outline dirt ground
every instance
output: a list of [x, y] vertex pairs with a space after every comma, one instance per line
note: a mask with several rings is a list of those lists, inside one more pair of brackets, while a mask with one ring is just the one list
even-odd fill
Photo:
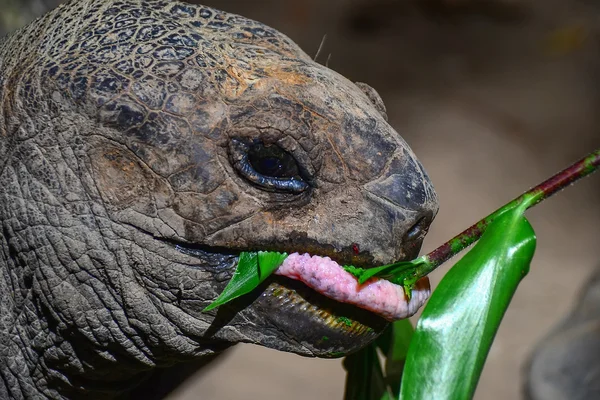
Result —
[[[417, 8], [412, 0], [207, 0], [203, 3], [260, 20], [287, 34], [310, 54], [315, 54], [324, 35], [328, 36], [319, 60], [324, 63], [330, 53], [329, 66], [353, 80], [367, 82], [378, 90], [386, 103], [391, 124], [405, 137], [428, 171], [440, 197], [441, 208], [423, 248], [427, 252], [489, 212], [600, 145], [599, 125], [600, 83], [600, 5], [590, 0], [443, 0], [450, 8]], [[530, 273], [520, 287], [506, 315], [488, 359], [476, 396], [479, 400], [520, 399], [524, 365], [535, 344], [573, 307], [579, 288], [600, 264], [598, 253], [600, 231], [600, 175], [596, 175], [527, 213], [538, 235], [538, 249]], [[242, 344], [172, 395], [169, 400], [304, 399], [342, 399], [345, 375], [340, 360], [309, 359]], [[434, 285], [450, 266], [433, 274]]]
[[[387, 105], [391, 124], [403, 135], [426, 167], [440, 197], [441, 208], [423, 248], [426, 252], [494, 209], [600, 145], [599, 119], [600, 61], [598, 35], [600, 28], [600, 7], [589, 1], [548, 0], [514, 1], [502, 7], [419, 11], [406, 0], [331, 0], [327, 2], [280, 0], [216, 0], [203, 3], [260, 20], [286, 33], [310, 54], [315, 54], [324, 34], [328, 35], [320, 60], [324, 63], [331, 52], [329, 66], [353, 80], [367, 82], [379, 91]], [[521, 285], [503, 322], [480, 381], [476, 399], [519, 399], [523, 379], [522, 368], [533, 347], [571, 308], [580, 287], [600, 263], [598, 248], [600, 241], [600, 176], [594, 176], [527, 213], [538, 235], [538, 249], [529, 275]], [[302, 399], [342, 399], [345, 375], [340, 360], [309, 359], [242, 344], [229, 353], [226, 358], [171, 396], [169, 400]], [[433, 274], [434, 285], [447, 268]]]

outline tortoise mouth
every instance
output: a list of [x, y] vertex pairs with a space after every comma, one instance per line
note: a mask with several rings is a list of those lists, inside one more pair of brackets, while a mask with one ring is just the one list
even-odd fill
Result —
[[313, 354], [322, 357], [334, 358], [343, 356], [355, 351], [367, 345], [377, 338], [389, 324], [387, 320], [369, 311], [350, 304], [342, 303], [329, 298], [306, 286], [303, 282], [280, 276], [271, 276], [260, 289], [261, 295], [252, 303], [255, 308], [264, 312], [267, 318], [271, 323], [297, 340], [309, 344]]
[[[339, 302], [315, 291], [299, 280], [273, 274], [252, 292], [220, 307], [226, 309], [227, 314], [241, 311], [245, 308], [252, 307], [270, 324], [309, 349], [309, 355], [328, 358], [342, 357], [367, 345], [377, 338], [389, 324], [387, 320], [372, 312], [350, 304]], [[201, 258], [209, 256], [239, 256], [240, 252], [248, 250], [213, 248], [184, 243], [176, 243], [175, 248], [182, 253]], [[279, 247], [276, 251], [286, 251]]]

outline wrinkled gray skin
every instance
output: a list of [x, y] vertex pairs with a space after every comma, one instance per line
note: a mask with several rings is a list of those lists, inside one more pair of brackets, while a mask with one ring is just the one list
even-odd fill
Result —
[[[365, 85], [356, 85], [312, 60], [287, 37], [260, 23], [204, 7], [164, 1], [133, 1], [80, 0], [64, 5], [0, 42], [0, 251], [0, 398], [116, 398], [142, 382], [156, 368], [210, 356], [241, 341], [308, 356], [339, 357], [370, 343], [386, 324], [369, 313], [323, 299], [295, 282], [271, 278], [254, 293], [206, 314], [201, 312], [223, 289], [235, 268], [238, 251], [258, 249], [311, 252], [358, 265], [374, 265], [415, 256], [437, 208], [437, 199], [426, 173], [402, 138], [387, 124], [383, 105], [375, 91]], [[299, 171], [295, 179], [270, 180], [248, 168], [245, 151], [257, 142], [281, 148], [294, 159]], [[354, 321], [350, 328], [336, 319], [343, 314]]]

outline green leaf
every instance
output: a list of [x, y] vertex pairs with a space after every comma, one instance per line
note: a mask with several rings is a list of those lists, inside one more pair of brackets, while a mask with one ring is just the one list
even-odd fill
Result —
[[390, 394], [384, 379], [375, 344], [371, 344], [357, 352], [346, 357], [343, 362], [343, 366], [347, 371], [344, 400], [391, 400]]
[[385, 356], [385, 382], [391, 389], [396, 399], [399, 393], [401, 380], [406, 358], [408, 351], [410, 342], [414, 334], [414, 329], [412, 324], [409, 319], [406, 319], [393, 322], [375, 342]]
[[[402, 373], [402, 369], [407, 352], [409, 343], [414, 331], [411, 322], [407, 319], [393, 322], [374, 343], [356, 353], [346, 357], [344, 361], [344, 366], [348, 372], [346, 384], [345, 400], [391, 400], [397, 398], [400, 385], [400, 380]], [[377, 351], [378, 347], [386, 357], [386, 374], [383, 373]]]
[[224, 290], [217, 299], [203, 310], [204, 312], [209, 311], [232, 300], [250, 292], [258, 286], [281, 265], [287, 256], [287, 253], [267, 252], [259, 251], [261, 252], [242, 252], [239, 258], [238, 265], [234, 274]]
[[378, 267], [365, 269], [348, 265], [342, 267], [348, 272], [356, 277], [361, 285], [371, 278], [376, 277], [386, 279], [398, 284], [403, 284], [404, 280], [416, 270], [420, 266], [425, 262], [423, 258], [418, 258], [411, 261], [402, 261], [395, 263]]
[[261, 282], [274, 272], [283, 262], [287, 258], [288, 254], [286, 253], [259, 251], [258, 254], [258, 276]]
[[351, 274], [357, 278], [361, 284], [365, 282], [364, 281], [360, 282], [362, 275], [368, 270], [358, 267], [357, 267], [350, 265], [345, 265], [344, 264], [343, 269]]
[[409, 348], [401, 389], [400, 399], [409, 400], [450, 399], [467, 399], [473, 396], [484, 363], [502, 318], [520, 281], [528, 272], [536, 243], [534, 231], [523, 215], [525, 205], [506, 212], [493, 221], [475, 247], [444, 276], [428, 303], [418, 323], [415, 334]]
[[396, 399], [399, 394], [401, 381], [409, 348], [410, 343], [414, 335], [415, 330], [408, 318], [404, 320], [400, 320], [393, 323], [393, 345], [388, 353], [386, 357], [385, 369], [386, 383], [391, 387]]

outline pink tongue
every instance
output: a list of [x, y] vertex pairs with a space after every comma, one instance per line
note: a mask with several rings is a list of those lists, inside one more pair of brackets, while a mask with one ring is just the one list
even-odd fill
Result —
[[301, 281], [314, 290], [336, 301], [355, 305], [373, 312], [391, 321], [411, 317], [424, 304], [430, 294], [430, 287], [428, 278], [424, 278], [418, 281], [412, 292], [412, 298], [408, 300], [402, 287], [383, 279], [373, 278], [360, 285], [355, 277], [346, 271], [337, 263], [328, 257], [312, 256], [305, 254], [292, 253], [288, 256], [280, 267], [276, 270], [275, 274]]

